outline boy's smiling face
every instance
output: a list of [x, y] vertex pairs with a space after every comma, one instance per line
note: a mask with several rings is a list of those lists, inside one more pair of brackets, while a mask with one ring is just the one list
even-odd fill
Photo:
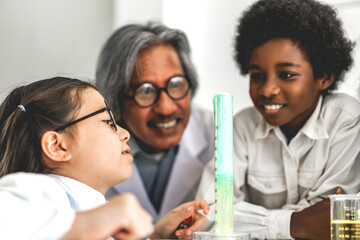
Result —
[[328, 86], [326, 79], [322, 78], [315, 79], [313, 73], [313, 68], [305, 55], [300, 49], [296, 41], [288, 38], [277, 38], [269, 40], [256, 48], [251, 53], [249, 64], [250, 86], [250, 95], [255, 106], [269, 124], [281, 126], [286, 135], [295, 135], [310, 116], [315, 108], [322, 90], [326, 89]]

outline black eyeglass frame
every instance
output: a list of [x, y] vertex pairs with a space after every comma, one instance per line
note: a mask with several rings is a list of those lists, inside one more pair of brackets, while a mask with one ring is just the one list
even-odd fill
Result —
[[[131, 95], [125, 93], [121, 94], [120, 97], [123, 96], [129, 100], [131, 100], [135, 102], [139, 107], [144, 108], [150, 107], [154, 105], [158, 100], [162, 91], [163, 91], [173, 100], [179, 100], [185, 97], [189, 92], [192, 86], [188, 79], [183, 75], [175, 75], [171, 77], [166, 81], [166, 87], [160, 88], [159, 88], [152, 83], [150, 82], [143, 82], [136, 87], [133, 92], [135, 93]], [[150, 104], [145, 106], [138, 103], [135, 97], [137, 89], [144, 85], [145, 84], [151, 84], [156, 90], [156, 96], [153, 103]], [[176, 98], [173, 97], [169, 94], [168, 89], [169, 84], [172, 79], [177, 77], [181, 77], [183, 78], [187, 81], [188, 85], [188, 88], [186, 92], [185, 92], [183, 96]], [[118, 100], [121, 101], [121, 99]]]
[[79, 122], [84, 120], [101, 113], [105, 111], [108, 111], [110, 118], [111, 122], [112, 122], [111, 126], [117, 131], [116, 121], [115, 120], [111, 111], [111, 110], [108, 105], [106, 101], [104, 101], [106, 106], [106, 107], [89, 114], [82, 117], [78, 119], [68, 123], [62, 126], [55, 129], [56, 133], [57, 132], [64, 130], [64, 129], [73, 125]]

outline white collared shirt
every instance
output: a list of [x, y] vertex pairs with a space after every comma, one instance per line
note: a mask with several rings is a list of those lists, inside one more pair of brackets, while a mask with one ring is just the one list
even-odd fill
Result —
[[[321, 96], [314, 112], [299, 132], [289, 143], [279, 127], [268, 124], [256, 109], [252, 108], [243, 110], [234, 117], [234, 207], [235, 231], [252, 232], [252, 237], [276, 239], [290, 239], [290, 219], [293, 212], [307, 207], [334, 193], [338, 187], [342, 187], [345, 193], [355, 193], [359, 191], [360, 185], [360, 103], [355, 99], [343, 94], [330, 94], [323, 99]], [[214, 189], [208, 185], [214, 183], [214, 162], [208, 164], [202, 178], [198, 193], [196, 198], [205, 198], [210, 204], [214, 203]], [[210, 215], [209, 219], [213, 221], [213, 215]]]
[[70, 229], [75, 216], [75, 211], [82, 211], [91, 209], [106, 203], [104, 196], [92, 188], [76, 180], [59, 175], [51, 174], [16, 173], [4, 176], [0, 180], [0, 239], [58, 239]]

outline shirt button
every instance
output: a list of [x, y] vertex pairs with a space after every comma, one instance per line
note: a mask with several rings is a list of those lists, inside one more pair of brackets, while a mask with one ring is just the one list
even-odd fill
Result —
[[272, 186], [272, 184], [271, 183], [267, 183], [264, 185], [268, 188], [271, 188]]
[[286, 151], [285, 156], [286, 158], [290, 158], [290, 154], [287, 152]]

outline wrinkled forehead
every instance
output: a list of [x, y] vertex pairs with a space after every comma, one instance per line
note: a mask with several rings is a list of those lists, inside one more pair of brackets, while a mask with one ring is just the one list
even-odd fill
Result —
[[183, 70], [181, 62], [177, 52], [173, 46], [169, 44], [159, 45], [148, 48], [142, 49], [139, 54], [137, 62], [134, 67], [131, 79], [131, 83], [135, 84], [143, 82], [151, 82], [155, 84], [161, 82], [168, 80], [171, 77], [175, 75], [179, 75], [183, 74]]

